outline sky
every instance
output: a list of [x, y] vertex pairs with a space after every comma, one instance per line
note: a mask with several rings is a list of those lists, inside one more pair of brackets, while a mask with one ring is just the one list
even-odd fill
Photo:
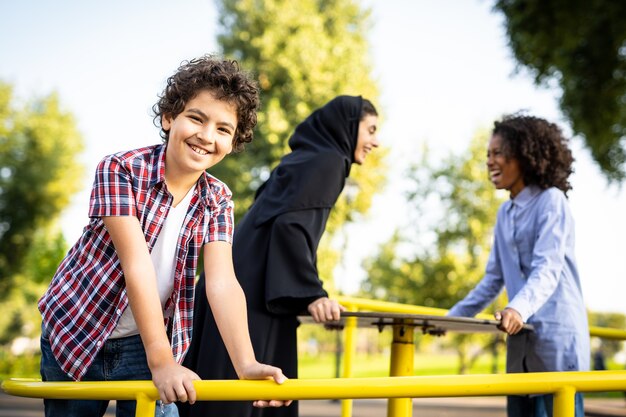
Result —
[[[375, 254], [378, 245], [387, 240], [398, 225], [392, 219], [407, 218], [401, 199], [403, 173], [409, 163], [419, 160], [422, 144], [427, 144], [437, 156], [465, 149], [478, 128], [488, 128], [503, 114], [522, 110], [558, 123], [569, 134], [569, 127], [558, 107], [559, 90], [535, 87], [527, 71], [518, 71], [507, 44], [501, 16], [491, 10], [492, 0], [367, 0], [363, 4], [372, 8], [372, 27], [368, 35], [373, 73], [382, 95], [376, 104], [382, 114], [379, 139], [389, 150], [390, 170], [388, 186], [377, 195], [368, 218], [348, 228], [345, 258], [335, 277], [336, 286], [347, 294], [354, 293], [365, 275], [360, 265], [363, 257]], [[213, 1], [187, 0], [176, 1], [114, 0], [106, 2], [22, 0], [18, 2], [0, 1], [0, 79], [14, 85], [15, 96], [23, 102], [56, 91], [65, 110], [73, 113], [87, 146], [81, 157], [86, 173], [82, 192], [77, 193], [63, 216], [62, 227], [67, 240], [73, 243], [86, 223], [89, 193], [96, 163], [107, 154], [160, 142], [150, 111], [167, 78], [183, 60], [219, 50], [215, 39], [217, 17]], [[626, 187], [609, 186], [578, 137], [571, 144], [576, 161], [569, 201], [576, 222], [577, 258], [586, 305], [593, 311], [626, 313], [623, 296], [626, 285], [626, 263], [622, 259], [626, 246]]]

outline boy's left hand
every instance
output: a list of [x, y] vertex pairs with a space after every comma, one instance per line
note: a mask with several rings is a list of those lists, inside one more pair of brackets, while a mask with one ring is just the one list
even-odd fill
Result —
[[[270, 365], [263, 364], [256, 362], [243, 369], [240, 379], [251, 379], [255, 380], [262, 379], [273, 379], [276, 383], [281, 384], [287, 380], [288, 378], [283, 374], [281, 369]], [[255, 400], [252, 405], [259, 408], [289, 406], [292, 402], [292, 400], [282, 401], [284, 400]]]

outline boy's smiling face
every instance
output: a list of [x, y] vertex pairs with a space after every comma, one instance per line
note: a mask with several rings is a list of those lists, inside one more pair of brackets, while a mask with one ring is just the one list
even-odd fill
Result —
[[209, 90], [202, 90], [191, 100], [187, 103], [183, 111], [174, 118], [166, 116], [162, 117], [162, 127], [170, 133], [167, 145], [167, 168], [182, 174], [200, 174], [207, 169], [217, 164], [233, 149], [232, 145], [237, 126], [237, 115], [235, 106], [225, 101], [217, 100]]

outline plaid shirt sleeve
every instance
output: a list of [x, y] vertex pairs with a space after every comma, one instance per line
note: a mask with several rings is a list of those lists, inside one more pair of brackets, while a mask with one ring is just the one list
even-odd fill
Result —
[[208, 233], [205, 234], [205, 239], [204, 244], [209, 242], [220, 241], [231, 243], [233, 239], [234, 217], [234, 204], [232, 200], [232, 194], [227, 186], [219, 181], [212, 179], [210, 187], [211, 190], [208, 209], [210, 211], [207, 215], [209, 219], [208, 226]]
[[119, 216], [137, 216], [136, 209], [135, 199], [132, 187], [131, 175], [114, 155], [105, 158], [97, 165], [95, 177], [90, 200], [89, 217]]

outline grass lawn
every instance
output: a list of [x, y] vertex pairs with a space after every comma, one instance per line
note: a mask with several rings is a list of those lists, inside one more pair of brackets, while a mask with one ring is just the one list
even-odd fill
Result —
[[[453, 354], [416, 353], [414, 359], [414, 375], [458, 375], [458, 358]], [[333, 378], [336, 374], [336, 360], [334, 354], [321, 354], [314, 357], [307, 355], [299, 355], [299, 379]], [[357, 354], [353, 361], [353, 377], [381, 377], [389, 375], [389, 355], [375, 355]], [[469, 372], [473, 374], [488, 374], [492, 373], [491, 357], [485, 357], [478, 360]], [[504, 357], [502, 357], [498, 366], [499, 372], [504, 372]]]

